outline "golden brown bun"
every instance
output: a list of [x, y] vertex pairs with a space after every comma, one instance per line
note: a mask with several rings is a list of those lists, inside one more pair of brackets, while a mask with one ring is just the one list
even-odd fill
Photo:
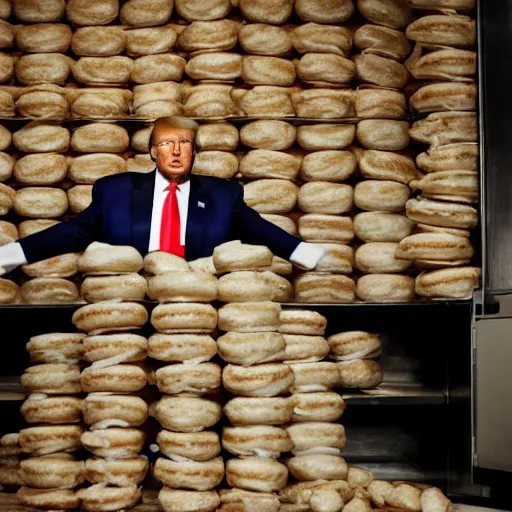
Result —
[[144, 258], [144, 272], [148, 274], [159, 275], [169, 272], [180, 271], [189, 271], [189, 265], [185, 259], [170, 253], [168, 253], [161, 251], [154, 251], [147, 254]]
[[473, 291], [480, 286], [481, 269], [476, 267], [462, 267], [458, 268], [448, 268], [421, 273], [416, 279], [415, 288], [417, 294], [424, 297], [435, 298], [467, 298], [471, 297]]
[[201, 124], [196, 135], [196, 142], [201, 151], [215, 150], [216, 151], [233, 151], [237, 148], [239, 141], [239, 136], [237, 127], [235, 125], [225, 122], [216, 123]]
[[[246, 302], [265, 301], [288, 302], [293, 298], [293, 289], [288, 280], [271, 272], [238, 271], [230, 273], [223, 276], [219, 279], [218, 288], [218, 299], [223, 302]], [[206, 279], [202, 275], [200, 279]]]
[[120, 153], [127, 150], [129, 143], [129, 136], [125, 128], [114, 124], [104, 123], [91, 123], [77, 128], [73, 133], [71, 140], [71, 145], [72, 149], [78, 152], [95, 153]]
[[[3, 117], [14, 117], [16, 114], [16, 109], [14, 99], [15, 95], [10, 92], [6, 90], [0, 90], [0, 115]], [[4, 165], [8, 162], [2, 162], [2, 168]], [[5, 155], [2, 160], [6, 159]]]
[[235, 154], [222, 151], [200, 151], [195, 158], [193, 168], [193, 173], [197, 175], [210, 176], [227, 179], [233, 178], [238, 173], [238, 160]]
[[32, 507], [39, 508], [43, 507], [47, 509], [62, 509], [75, 508], [79, 506], [80, 501], [74, 490], [67, 490], [47, 489], [43, 490], [26, 487], [21, 487], [17, 492], [17, 496], [21, 504], [27, 507]]
[[405, 205], [411, 193], [410, 188], [402, 183], [398, 183], [394, 181], [378, 180], [367, 180], [357, 183], [354, 190], [354, 202], [357, 207], [364, 210], [376, 211], [397, 212], [404, 210]]
[[229, 52], [209, 52], [205, 53], [200, 53], [191, 57], [185, 67], [185, 73], [191, 78], [197, 80], [209, 80], [232, 81], [240, 77], [242, 72], [242, 56], [238, 54]]
[[166, 487], [163, 487], [158, 494], [159, 503], [165, 512], [194, 512], [199, 510], [202, 512], [214, 512], [220, 504], [220, 500], [216, 491], [197, 491], [177, 490]]
[[71, 42], [72, 34], [71, 27], [64, 24], [38, 23], [31, 25], [18, 25], [15, 29], [16, 46], [22, 51], [32, 53], [66, 53]]
[[470, 84], [450, 82], [425, 85], [418, 89], [410, 98], [409, 103], [412, 109], [418, 112], [447, 111], [459, 110], [457, 111], [476, 110], [477, 96], [477, 88], [476, 84]]
[[85, 463], [85, 476], [86, 480], [92, 483], [101, 483], [125, 487], [140, 484], [145, 477], [149, 468], [149, 462], [144, 457], [138, 457], [106, 460], [98, 457], [89, 457]]
[[160, 392], [171, 395], [186, 394], [198, 395], [202, 394], [215, 392], [219, 390], [221, 381], [221, 371], [220, 366], [214, 363], [205, 362], [191, 366], [187, 364], [173, 364], [159, 368], [155, 373], [154, 380]]
[[267, 512], [279, 512], [281, 506], [277, 495], [270, 493], [253, 492], [234, 488], [236, 489], [223, 489], [219, 492], [223, 506], [220, 510], [228, 512], [232, 511], [244, 510], [248, 508], [258, 507], [254, 510], [264, 510]]
[[122, 173], [126, 171], [126, 164], [124, 159], [120, 156], [106, 153], [104, 154], [100, 153], [96, 154], [85, 155], [73, 158], [69, 167], [69, 176], [75, 183], [92, 184], [97, 180], [105, 176]]
[[37, 277], [24, 283], [20, 289], [20, 295], [23, 302], [30, 303], [68, 303], [79, 302], [80, 296], [76, 284], [65, 279], [53, 277]]
[[148, 416], [148, 406], [145, 401], [138, 397], [126, 395], [115, 395], [108, 393], [90, 393], [82, 402], [82, 410], [84, 422], [88, 425], [92, 425], [94, 429], [109, 426], [121, 426], [137, 427], [143, 424], [146, 420]]
[[462, 171], [457, 170], [453, 171], [441, 171], [424, 175], [420, 180], [410, 182], [410, 185], [413, 190], [421, 190], [425, 197], [430, 197], [434, 199], [445, 199], [449, 201], [458, 201], [466, 203], [474, 202], [478, 199], [479, 193], [479, 186], [478, 173], [471, 171]]
[[68, 202], [66, 193], [63, 190], [49, 187], [27, 187], [17, 191], [13, 204], [14, 210], [18, 215], [35, 218], [45, 218], [58, 217], [64, 214], [68, 208]]
[[106, 25], [112, 22], [118, 16], [119, 6], [118, 0], [94, 0], [90, 1], [82, 0], [68, 0], [66, 6], [66, 14], [69, 21], [76, 25], [82, 26], [93, 25]]
[[345, 181], [355, 173], [357, 166], [356, 156], [351, 151], [327, 150], [325, 151], [318, 151], [305, 155], [301, 163], [300, 176], [305, 181], [313, 181], [338, 182]]
[[0, 54], [0, 82], [8, 82], [13, 78], [14, 74], [14, 70], [15, 62], [14, 58], [10, 55], [4, 54]]
[[8, 243], [15, 242], [19, 237], [17, 228], [15, 224], [8, 222], [4, 221], [0, 221], [0, 245], [4, 245]]
[[334, 455], [320, 454], [312, 454], [310, 455], [302, 455], [297, 457], [293, 457], [287, 460], [286, 464], [291, 474], [299, 481], [312, 481], [320, 479], [327, 480], [345, 480], [348, 472], [348, 465], [342, 457]]
[[348, 303], [353, 302], [355, 295], [355, 284], [353, 280], [347, 276], [328, 274], [317, 272], [305, 272], [296, 278], [294, 282], [295, 292], [295, 298], [297, 302], [316, 303]]
[[357, 5], [359, 12], [368, 20], [376, 24], [398, 29], [404, 29], [412, 20], [413, 16], [412, 9], [405, 0], [389, 0], [385, 2], [378, 0], [358, 0]]
[[98, 242], [94, 242], [87, 247], [84, 253], [80, 256], [79, 263], [79, 271], [90, 274], [106, 274], [129, 273], [138, 272], [143, 266], [143, 258], [134, 247], [128, 246], [114, 246]]
[[353, 260], [353, 248], [345, 244], [333, 243], [323, 243], [319, 246], [325, 249], [325, 253], [320, 259], [314, 269], [319, 272], [328, 272], [338, 274], [338, 273], [345, 274], [349, 274], [352, 272]]
[[326, 2], [319, 0], [297, 0], [295, 3], [295, 11], [302, 20], [323, 23], [339, 23], [347, 20], [354, 14], [354, 4], [352, 0], [330, 0]]
[[[10, 131], [5, 127], [2, 125], [0, 125], [0, 147], [2, 151], [8, 149], [11, 144], [11, 142], [14, 142], [15, 146], [17, 147], [17, 141], [14, 141], [14, 137], [12, 136]], [[20, 137], [16, 137], [17, 140]], [[15, 136], [17, 132], [16, 131]]]
[[226, 331], [249, 332], [260, 332], [277, 331], [279, 324], [279, 316], [281, 309], [281, 305], [271, 302], [247, 302], [243, 303], [232, 303], [222, 306], [218, 311], [219, 319], [218, 326], [220, 330]]
[[70, 136], [69, 131], [65, 128], [56, 124], [47, 122], [34, 121], [29, 123], [14, 133], [12, 139], [15, 146], [18, 150], [29, 153], [44, 152], [63, 152], [67, 151], [70, 140]]
[[358, 279], [356, 289], [356, 294], [359, 299], [366, 302], [408, 302], [414, 300], [414, 278], [408, 276], [391, 274], [369, 274]]
[[275, 363], [273, 364], [263, 364], [245, 368], [240, 366], [228, 365], [223, 369], [222, 376], [222, 382], [224, 387], [232, 393], [237, 395], [258, 397], [271, 396], [276, 396], [286, 392], [293, 383], [294, 379], [292, 370], [288, 365]]
[[164, 53], [162, 54], [144, 56], [134, 60], [133, 67], [130, 76], [131, 81], [139, 84], [143, 84], [155, 82], [170, 81], [181, 81], [185, 68], [186, 62], [183, 57], [170, 53]]
[[384, 151], [368, 150], [364, 150], [359, 161], [359, 166], [364, 178], [371, 179], [395, 181], [406, 185], [421, 175], [418, 170], [413, 159], [399, 154]]
[[292, 310], [286, 309], [281, 311], [280, 316], [280, 321], [279, 332], [285, 334], [310, 335], [316, 335], [323, 336], [327, 325], [327, 321], [326, 318], [316, 311], [301, 310]]
[[221, 19], [227, 16], [231, 9], [231, 3], [227, 0], [176, 0], [175, 5], [176, 10], [180, 16], [190, 21], [201, 20], [212, 20]]
[[423, 55], [416, 60], [414, 53], [408, 62], [408, 69], [412, 76], [417, 79], [450, 80], [462, 80], [467, 81], [468, 77], [473, 77], [476, 73], [476, 52], [466, 50], [454, 49], [442, 49]]
[[128, 116], [130, 110], [132, 95], [130, 91], [111, 88], [96, 88], [80, 89], [74, 100], [70, 100], [72, 116], [77, 117], [97, 118], [120, 117]]
[[8, 186], [0, 183], [0, 215], [5, 215], [13, 208], [17, 193], [15, 190]]
[[426, 172], [431, 172], [455, 170], [478, 171], [478, 163], [479, 147], [477, 143], [455, 143], [437, 147], [431, 147], [425, 152], [418, 155], [416, 159], [417, 166]]
[[219, 354], [223, 359], [229, 363], [247, 366], [252, 364], [268, 362], [279, 361], [283, 359], [285, 346], [285, 342], [282, 335], [274, 332], [246, 333], [228, 332], [217, 339]]
[[349, 469], [347, 477], [347, 483], [352, 487], [368, 487], [374, 479], [373, 474], [369, 471], [359, 467], [351, 466]]
[[204, 84], [195, 86], [189, 88], [184, 96], [184, 114], [189, 117], [216, 118], [233, 116], [238, 112], [237, 108], [231, 96], [232, 86], [223, 84]]
[[395, 151], [406, 148], [409, 143], [409, 125], [406, 121], [386, 120], [372, 120], [361, 120], [357, 126], [356, 135], [359, 142], [364, 148], [371, 149]]
[[24, 390], [31, 392], [48, 394], [52, 395], [65, 394], [77, 394], [81, 392], [80, 377], [80, 370], [77, 365], [59, 364], [44, 364], [27, 368], [21, 379], [21, 384]]
[[292, 419], [296, 422], [322, 421], [331, 422], [337, 421], [342, 415], [345, 409], [345, 403], [339, 393], [333, 392], [315, 392], [311, 393], [300, 393], [294, 394], [289, 398], [293, 406], [293, 414]]
[[420, 197], [410, 199], [406, 204], [406, 212], [408, 217], [413, 221], [430, 225], [444, 227], [464, 229], [470, 229], [476, 226], [478, 222], [478, 213], [476, 209], [471, 206], [463, 204], [437, 201], [433, 201]]
[[415, 141], [438, 146], [462, 142], [477, 142], [478, 138], [477, 125], [477, 121], [475, 113], [469, 112], [441, 112], [439, 113], [429, 114], [426, 118], [416, 121], [412, 124], [409, 132], [411, 138]]
[[435, 9], [444, 8], [455, 9], [463, 11], [472, 10], [476, 7], [476, 0], [410, 0], [410, 4], [415, 8], [422, 9]]
[[168, 21], [171, 15], [173, 8], [173, 3], [163, 0], [158, 0], [154, 1], [149, 4], [143, 0], [128, 0], [122, 4], [120, 11], [120, 24], [141, 27], [148, 27], [162, 25]]
[[293, 334], [285, 334], [284, 338], [286, 346], [285, 350], [284, 359], [286, 363], [313, 362], [320, 361], [328, 354], [329, 348], [326, 340], [321, 336], [317, 336]]
[[15, 159], [10, 155], [8, 153], [0, 152], [0, 181], [7, 181], [12, 175], [15, 164]]
[[381, 354], [381, 343], [378, 336], [364, 331], [347, 331], [330, 336], [328, 340], [330, 351], [330, 357], [336, 360], [342, 361], [347, 360], [375, 358]]
[[83, 432], [83, 428], [78, 425], [54, 425], [50, 426], [39, 426], [26, 428], [21, 430], [19, 436], [19, 443], [23, 452], [35, 455], [45, 455], [62, 451], [71, 452], [80, 449], [80, 438]]
[[243, 57], [242, 70], [242, 78], [245, 83], [256, 85], [290, 86], [295, 82], [296, 74], [295, 67], [291, 61], [277, 57], [267, 56], [261, 56], [247, 55]]
[[217, 312], [210, 304], [193, 304], [189, 303], [183, 304], [160, 304], [152, 311], [151, 318], [151, 323], [158, 331], [166, 333], [208, 333], [213, 331], [217, 325]]
[[409, 24], [406, 30], [406, 35], [408, 39], [421, 43], [440, 45], [464, 48], [474, 46], [476, 38], [476, 22], [467, 16], [453, 15], [448, 17], [442, 14], [434, 14], [421, 17]]
[[70, 489], [79, 485], [84, 481], [84, 473], [85, 467], [83, 461], [79, 461], [58, 454], [53, 455], [26, 459], [20, 463], [20, 474], [23, 484], [34, 488], [49, 489], [53, 488], [64, 489]]
[[221, 446], [218, 434], [215, 432], [208, 431], [189, 433], [184, 433], [172, 432], [165, 430], [160, 430], [157, 436], [157, 442], [161, 452], [172, 460], [179, 462], [184, 458], [195, 461], [202, 462], [209, 460], [217, 456], [220, 452]]
[[149, 278], [149, 297], [162, 303], [169, 302], [211, 302], [217, 298], [217, 278], [211, 274], [177, 270], [164, 273]]
[[244, 185], [244, 193], [245, 203], [259, 212], [266, 213], [286, 213], [292, 210], [296, 204], [299, 188], [294, 184], [288, 180], [266, 179], [262, 179], [248, 183]]
[[242, 397], [237, 397], [229, 401], [225, 406], [224, 411], [233, 425], [278, 425], [286, 423], [291, 420], [292, 410], [292, 404], [288, 398], [276, 397], [254, 397], [250, 398]]
[[111, 366], [104, 367], [93, 365], [83, 370], [81, 376], [81, 381], [82, 389], [87, 392], [135, 392], [140, 390], [146, 385], [147, 379], [146, 373], [143, 369], [136, 365], [126, 364], [115, 364]]
[[30, 2], [26, 2], [25, 0], [13, 0], [13, 10], [16, 18], [25, 23], [54, 22], [60, 20], [64, 14], [65, 8], [65, 0], [34, 0]]
[[246, 116], [257, 117], [281, 117], [294, 116], [295, 112], [290, 95], [291, 95], [292, 88], [259, 85], [254, 87], [250, 90], [236, 89], [233, 92], [233, 97], [240, 109]]
[[[133, 101], [132, 108], [137, 115], [143, 115], [155, 109], [163, 109], [167, 104], [169, 108], [181, 110], [182, 85], [170, 81], [168, 82], [159, 82], [135, 86], [133, 88]], [[136, 149], [144, 152], [148, 150], [150, 130], [151, 126], [147, 128], [140, 130], [134, 134], [133, 138], [138, 142]]]
[[88, 85], [119, 85], [124, 84], [128, 81], [133, 66], [133, 62], [129, 57], [121, 56], [113, 56], [111, 57], [80, 57], [72, 66], [73, 77], [79, 82]]
[[121, 299], [125, 301], [138, 300], [144, 300], [148, 291], [148, 286], [145, 278], [136, 273], [130, 273], [121, 275], [88, 277], [81, 283], [80, 293], [83, 299], [87, 302], [91, 303], [108, 301]]
[[109, 428], [107, 429], [87, 431], [82, 434], [81, 439], [83, 446], [89, 451], [95, 455], [106, 458], [115, 457], [123, 458], [137, 455], [142, 449], [145, 438], [144, 432], [140, 430], [129, 428]]
[[343, 90], [314, 88], [292, 93], [292, 101], [297, 116], [302, 117], [326, 119], [352, 117], [355, 115], [353, 90]]
[[365, 242], [398, 242], [411, 234], [414, 226], [413, 222], [403, 215], [387, 212], [365, 212], [357, 214], [354, 218], [354, 230], [357, 237]]
[[30, 355], [30, 359], [32, 363], [78, 363], [83, 353], [82, 342], [84, 335], [77, 333], [50, 333], [31, 337], [26, 347]]
[[123, 362], [130, 362], [144, 360], [146, 356], [147, 344], [147, 340], [143, 336], [125, 333], [121, 334], [113, 334], [90, 336], [83, 339], [83, 360], [91, 362], [117, 357], [122, 357]]
[[55, 153], [45, 153], [39, 154], [27, 155], [17, 160], [14, 166], [14, 178], [20, 183], [28, 185], [48, 185], [60, 182], [65, 178], [68, 170], [67, 160], [65, 156]]
[[135, 506], [140, 499], [141, 495], [141, 489], [134, 485], [123, 487], [106, 487], [102, 484], [96, 484], [90, 487], [81, 489], [77, 492], [77, 496], [81, 501], [81, 505], [83, 509], [93, 511], [100, 511], [108, 512], [111, 508], [115, 508], [119, 510], [124, 509], [128, 509]]
[[51, 424], [74, 423], [81, 421], [81, 414], [80, 409], [82, 400], [74, 397], [47, 397], [43, 394], [29, 395], [21, 407], [21, 413], [24, 419], [28, 423], [46, 423]]
[[165, 485], [177, 488], [182, 488], [200, 491], [205, 491], [213, 489], [221, 482], [224, 476], [224, 463], [222, 457], [217, 457], [209, 461], [201, 462], [188, 462], [185, 464], [161, 457], [157, 459], [154, 468], [155, 478]]
[[350, 55], [352, 44], [352, 33], [349, 28], [335, 25], [322, 25], [315, 23], [305, 23], [294, 28], [291, 32], [291, 37], [294, 48], [301, 54], [310, 52], [317, 53], [330, 53], [346, 57]]
[[340, 85], [349, 83], [355, 76], [356, 69], [352, 61], [344, 57], [338, 55], [326, 53], [306, 53], [299, 60], [297, 66], [297, 73], [300, 79], [307, 83], [320, 83], [324, 85], [330, 84], [335, 85]]
[[132, 158], [128, 158], [127, 163], [127, 172], [148, 173], [152, 172], [155, 168], [154, 163], [149, 154], [147, 155], [136, 155]]
[[169, 26], [163, 26], [159, 27], [142, 28], [125, 31], [127, 56], [136, 57], [153, 54], [163, 53], [171, 51], [176, 41], [177, 35], [173, 28]]
[[432, 260], [451, 261], [468, 260], [473, 256], [474, 250], [471, 243], [468, 238], [455, 236], [445, 233], [420, 233], [409, 236], [401, 241], [396, 251], [396, 257], [405, 259], [422, 260]]
[[234, 458], [229, 460], [226, 465], [226, 477], [228, 485], [243, 489], [262, 492], [270, 492], [282, 489], [286, 484], [288, 476], [288, 471], [284, 465], [272, 459], [261, 457], [248, 457], [243, 459], [238, 459]]
[[178, 37], [177, 44], [183, 51], [192, 52], [203, 50], [212, 50], [223, 51], [232, 49], [236, 45], [237, 39], [237, 23], [229, 19], [220, 19], [212, 21], [193, 21], [190, 25], [186, 25]]
[[279, 25], [284, 23], [290, 16], [292, 12], [293, 3], [289, 0], [280, 0], [271, 2], [268, 0], [239, 0], [238, 4], [244, 18], [251, 22], [258, 23], [266, 23], [274, 25]]
[[278, 150], [285, 150], [292, 146], [295, 140], [296, 132], [295, 127], [283, 121], [269, 120], [262, 120], [252, 122], [243, 126], [240, 131], [241, 142], [246, 145], [257, 149]]
[[470, 231], [466, 229], [453, 228], [445, 227], [434, 226], [420, 223], [416, 224], [414, 232], [417, 233], [446, 233], [458, 236], [469, 238], [470, 236]]
[[372, 54], [393, 59], [400, 61], [404, 60], [409, 54], [412, 48], [411, 44], [403, 32], [386, 27], [370, 24], [366, 24], [359, 28], [354, 34], [354, 45], [365, 54]]
[[355, 267], [361, 271], [367, 273], [397, 273], [406, 271], [411, 267], [412, 262], [395, 258], [395, 252], [398, 246], [397, 242], [371, 242], [362, 245], [355, 251]]
[[258, 55], [281, 56], [285, 56], [289, 54], [292, 49], [292, 41], [288, 31], [282, 28], [262, 23], [253, 23], [241, 26], [238, 35], [240, 43], [245, 52]]
[[14, 41], [14, 27], [8, 23], [0, 19], [0, 48], [12, 48]]
[[92, 200], [92, 185], [77, 185], [67, 190], [69, 205], [71, 212], [77, 214], [84, 210], [91, 204]]
[[306, 455], [309, 450], [319, 452], [324, 449], [326, 453], [335, 452], [344, 449], [346, 441], [344, 425], [321, 422], [304, 422], [287, 427], [286, 430], [293, 444], [293, 450], [291, 450], [294, 455]]
[[338, 382], [338, 371], [336, 365], [331, 362], [312, 362], [298, 363], [292, 362], [290, 366], [293, 372], [294, 378], [294, 382], [291, 390], [293, 393], [302, 392], [308, 392], [327, 391], [332, 387], [336, 386]]
[[405, 96], [402, 92], [392, 89], [382, 87], [362, 84], [357, 90], [355, 96], [355, 107], [357, 117], [366, 118], [389, 118], [398, 119], [404, 117], [407, 113], [407, 104]]
[[46, 54], [44, 53], [40, 53], [21, 56], [15, 63], [15, 71], [17, 80], [24, 85], [28, 85], [46, 83], [52, 83], [62, 85], [64, 84], [70, 72], [70, 60], [67, 56], [57, 53]]
[[0, 3], [0, 18], [4, 20], [8, 19], [11, 13], [11, 2], [7, 0], [2, 0]]
[[352, 144], [355, 136], [355, 125], [320, 124], [308, 125], [299, 126], [297, 130], [297, 142], [303, 149], [311, 151], [324, 150], [336, 150], [344, 148]]
[[350, 211], [353, 205], [354, 190], [351, 185], [342, 184], [319, 181], [303, 184], [298, 191], [298, 205], [301, 210], [306, 213], [335, 214], [341, 214]]
[[90, 26], [76, 29], [72, 37], [71, 44], [71, 48], [74, 54], [78, 56], [95, 57], [110, 57], [119, 55], [124, 51], [125, 45], [125, 35], [121, 27], [115, 26]]
[[224, 449], [233, 454], [245, 457], [255, 455], [274, 457], [291, 450], [293, 446], [289, 436], [284, 429], [278, 427], [261, 425], [259, 426], [224, 427], [222, 437], [222, 445]]
[[377, 386], [382, 382], [383, 376], [381, 365], [376, 361], [369, 359], [363, 359], [365, 360], [346, 361], [342, 362], [337, 365], [338, 367], [341, 387], [368, 389]]
[[18, 297], [19, 292], [19, 288], [17, 284], [12, 281], [8, 280], [9, 279], [0, 278], [0, 304], [7, 304], [16, 302]]
[[266, 220], [280, 227], [289, 233], [295, 235], [297, 234], [297, 228], [294, 221], [290, 218], [282, 215], [272, 214], [262, 214], [261, 216]]

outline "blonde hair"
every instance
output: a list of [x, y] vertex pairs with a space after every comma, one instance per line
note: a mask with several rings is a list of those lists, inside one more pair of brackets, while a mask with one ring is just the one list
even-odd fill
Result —
[[[167, 116], [156, 119], [153, 125], [149, 140], [149, 149], [150, 153], [153, 145], [153, 139], [156, 129], [167, 128], [184, 129], [192, 131], [194, 135], [194, 140], [197, 133], [199, 126], [197, 122], [189, 118], [184, 117], [180, 116]], [[195, 139], [194, 141], [194, 148], [195, 146]]]

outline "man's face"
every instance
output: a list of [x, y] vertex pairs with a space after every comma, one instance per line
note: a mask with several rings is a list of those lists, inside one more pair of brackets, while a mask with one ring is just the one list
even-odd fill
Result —
[[161, 173], [168, 178], [175, 181], [182, 181], [190, 174], [192, 161], [194, 132], [188, 129], [164, 127], [156, 130], [153, 136], [152, 156], [155, 158], [157, 166]]

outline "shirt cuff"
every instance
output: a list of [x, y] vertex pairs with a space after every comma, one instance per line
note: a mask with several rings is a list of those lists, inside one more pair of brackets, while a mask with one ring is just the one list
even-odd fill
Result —
[[289, 261], [307, 270], [313, 270], [326, 252], [324, 248], [319, 245], [305, 242], [301, 242], [292, 253]]
[[0, 267], [6, 268], [14, 268], [20, 265], [26, 264], [28, 263], [23, 250], [20, 243], [14, 242], [15, 243], [10, 243], [0, 247]]

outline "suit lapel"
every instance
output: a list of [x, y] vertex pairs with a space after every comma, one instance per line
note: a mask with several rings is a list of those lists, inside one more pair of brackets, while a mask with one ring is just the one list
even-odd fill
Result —
[[193, 260], [203, 256], [203, 251], [202, 244], [204, 231], [207, 220], [208, 208], [207, 196], [201, 185], [201, 181], [199, 177], [192, 175], [190, 179], [191, 180], [186, 234], [185, 247], [186, 260]]
[[132, 235], [134, 247], [144, 256], [148, 251], [150, 234], [154, 187], [156, 171], [146, 174], [133, 174], [134, 184], [132, 191]]

